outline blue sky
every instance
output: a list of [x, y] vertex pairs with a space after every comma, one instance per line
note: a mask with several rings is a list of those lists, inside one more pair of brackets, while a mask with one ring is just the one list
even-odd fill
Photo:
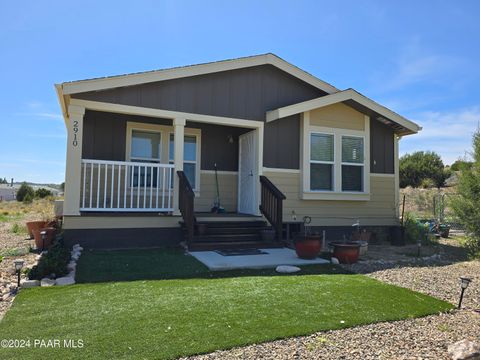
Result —
[[478, 85], [480, 78], [480, 1], [244, 1], [118, 1], [60, 1], [2, 1], [0, 7], [0, 176], [36, 182], [62, 182], [64, 177], [66, 133], [53, 85], [65, 81], [177, 66], [271, 52], [341, 89], [351, 87], [423, 126], [422, 134], [402, 139], [400, 147], [401, 153], [419, 150], [435, 150], [447, 164], [464, 155], [470, 147], [471, 135], [480, 121], [480, 102]]

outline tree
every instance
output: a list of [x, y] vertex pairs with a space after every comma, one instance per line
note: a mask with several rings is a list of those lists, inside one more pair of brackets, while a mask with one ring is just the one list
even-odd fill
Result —
[[452, 199], [451, 206], [459, 222], [463, 224], [469, 236], [467, 242], [467, 246], [471, 255], [480, 256], [480, 130], [477, 130], [473, 136], [473, 160], [471, 168], [464, 167], [459, 174], [457, 190], [458, 196]]
[[464, 169], [465, 168], [471, 169], [471, 168], [473, 164], [472, 162], [461, 160], [457, 160], [451, 165], [450, 169], [453, 171], [460, 171]]
[[8, 184], [8, 182], [6, 178], [0, 178], [0, 184]]
[[425, 179], [431, 179], [436, 187], [440, 187], [444, 185], [446, 179], [450, 176], [451, 172], [447, 169], [445, 169], [444, 165], [439, 155], [434, 152], [429, 151], [423, 152], [422, 150], [411, 154], [407, 154], [401, 157], [399, 166], [400, 170], [400, 187], [404, 188], [408, 186], [419, 187]]
[[44, 198], [48, 196], [52, 196], [53, 195], [51, 191], [47, 189], [43, 188], [40, 188], [35, 191], [35, 197], [38, 198]]
[[25, 182], [24, 181], [18, 190], [16, 196], [17, 201], [24, 201], [24, 200], [28, 193], [30, 199], [34, 199], [33, 198], [35, 194], [34, 189]]

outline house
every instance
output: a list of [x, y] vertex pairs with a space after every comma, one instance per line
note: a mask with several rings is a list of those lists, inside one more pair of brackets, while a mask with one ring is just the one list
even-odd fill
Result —
[[[65, 241], [70, 244], [79, 242], [88, 247], [107, 247], [156, 246], [177, 244], [185, 238], [188, 247], [231, 245], [247, 246], [258, 244], [258, 232], [266, 225], [274, 228], [279, 241], [286, 223], [311, 216], [311, 226], [318, 230], [351, 230], [351, 225], [359, 220], [361, 225], [386, 229], [399, 223], [398, 141], [401, 137], [417, 133], [421, 127], [352, 89], [340, 90], [272, 54], [255, 56], [183, 67], [77, 81], [58, 84], [56, 88], [68, 133], [64, 212]], [[217, 201], [217, 177], [220, 203], [227, 213], [215, 215], [209, 212]]]
[[0, 184], [0, 201], [11, 201], [16, 199], [16, 196], [17, 188], [10, 184]]

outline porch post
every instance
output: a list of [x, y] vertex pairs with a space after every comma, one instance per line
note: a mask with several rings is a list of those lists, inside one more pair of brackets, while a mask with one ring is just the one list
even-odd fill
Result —
[[80, 201], [81, 179], [81, 171], [83, 128], [83, 122], [85, 111], [84, 107], [73, 105], [69, 105], [68, 109], [67, 130], [67, 147], [66, 162], [65, 185], [64, 207], [63, 211], [64, 215], [80, 215]]
[[179, 206], [179, 183], [177, 173], [177, 171], [183, 171], [184, 151], [184, 128], [186, 123], [186, 119], [182, 118], [176, 118], [173, 120], [174, 130], [174, 183], [173, 214], [176, 215], [180, 215]]

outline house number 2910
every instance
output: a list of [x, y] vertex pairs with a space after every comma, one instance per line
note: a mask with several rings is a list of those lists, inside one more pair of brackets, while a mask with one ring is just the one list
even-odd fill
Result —
[[75, 148], [78, 144], [77, 134], [79, 130], [78, 124], [78, 121], [74, 120], [73, 123], [73, 137], [72, 144]]

